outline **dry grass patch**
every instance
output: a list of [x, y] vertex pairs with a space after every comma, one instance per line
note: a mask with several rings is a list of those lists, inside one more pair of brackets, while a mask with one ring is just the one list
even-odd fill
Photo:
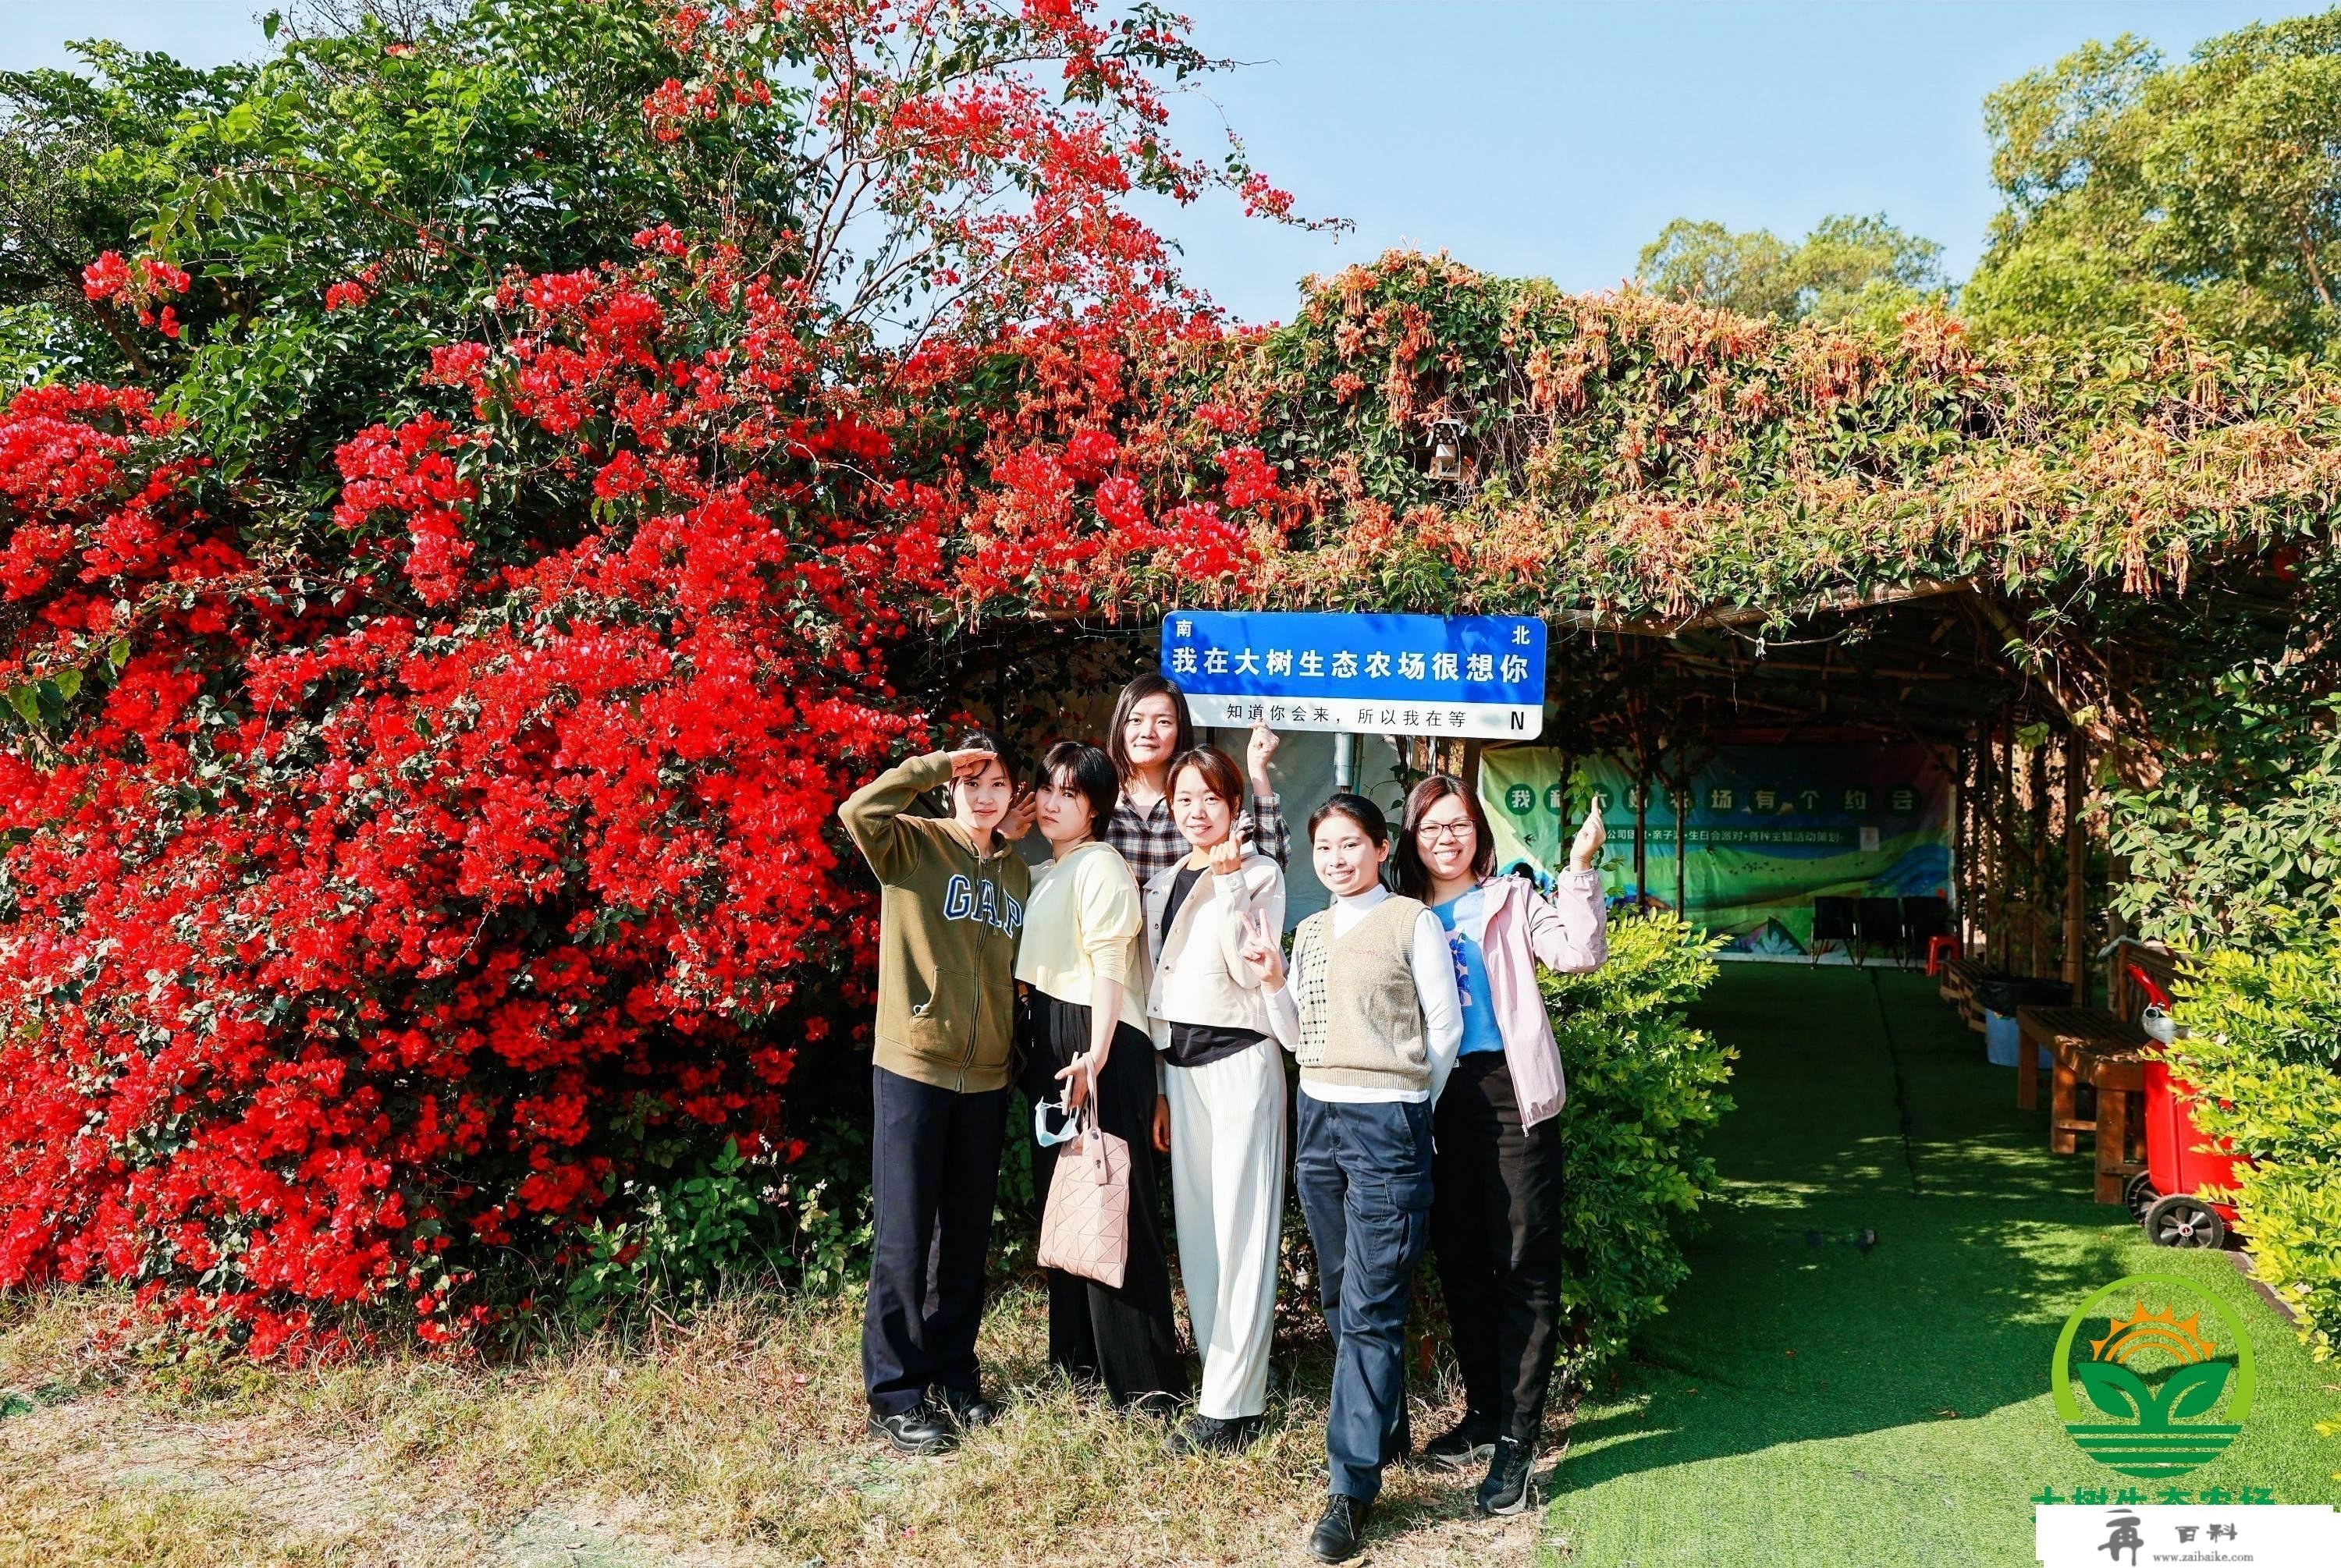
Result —
[[[859, 1302], [743, 1297], [632, 1334], [579, 1336], [505, 1365], [398, 1355], [320, 1370], [138, 1365], [93, 1348], [119, 1296], [59, 1292], [0, 1307], [0, 1568], [9, 1564], [421, 1563], [625, 1568], [634, 1564], [1262, 1563], [1293, 1561], [1321, 1493], [1323, 1350], [1301, 1346], [1297, 1389], [1279, 1389], [1266, 1436], [1243, 1456], [1174, 1457], [1159, 1425], [1078, 1396], [1047, 1368], [1042, 1298], [1020, 1289], [997, 1300], [984, 1333], [991, 1378], [1009, 1397], [1006, 1417], [946, 1460], [902, 1460], [866, 1436], [858, 1361]], [[1523, 1563], [1535, 1555], [1535, 1523], [1477, 1518], [1464, 1479], [1429, 1470], [1398, 1469], [1377, 1516], [1370, 1562], [1390, 1564]], [[1426, 1403], [1414, 1414], [1426, 1435], [1445, 1414]]]

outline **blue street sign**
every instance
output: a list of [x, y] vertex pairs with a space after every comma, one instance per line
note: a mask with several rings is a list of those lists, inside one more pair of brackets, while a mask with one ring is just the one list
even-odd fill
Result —
[[1540, 733], [1546, 679], [1546, 627], [1536, 618], [1173, 610], [1163, 622], [1161, 670], [1186, 692], [1191, 717], [1200, 726], [1235, 727], [1262, 721], [1279, 729], [1526, 739]]

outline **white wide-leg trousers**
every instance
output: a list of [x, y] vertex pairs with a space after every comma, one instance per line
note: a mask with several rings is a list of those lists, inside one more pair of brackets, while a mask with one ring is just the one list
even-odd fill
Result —
[[1179, 1258], [1193, 1332], [1203, 1362], [1198, 1414], [1220, 1420], [1256, 1416], [1265, 1410], [1284, 1200], [1287, 1091], [1281, 1053], [1273, 1040], [1264, 1040], [1250, 1049], [1195, 1069], [1165, 1066], [1172, 1128], [1171, 1171]]

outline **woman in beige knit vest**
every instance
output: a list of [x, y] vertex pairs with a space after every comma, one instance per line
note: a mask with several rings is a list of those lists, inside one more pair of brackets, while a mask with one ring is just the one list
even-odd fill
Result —
[[1323, 1306], [1337, 1352], [1327, 1435], [1330, 1495], [1308, 1547], [1320, 1561], [1338, 1562], [1355, 1554], [1387, 1462], [1408, 1452], [1403, 1333], [1412, 1275], [1427, 1244], [1432, 1196], [1432, 1107], [1455, 1060], [1462, 1028], [1453, 959], [1439, 921], [1417, 900], [1394, 896], [1381, 879], [1391, 844], [1383, 813], [1368, 799], [1340, 792], [1318, 809], [1309, 825], [1314, 870], [1335, 900], [1296, 930], [1289, 980], [1273, 928], [1254, 920], [1243, 955], [1262, 971], [1270, 1029], [1300, 1062], [1295, 1182], [1318, 1258]]

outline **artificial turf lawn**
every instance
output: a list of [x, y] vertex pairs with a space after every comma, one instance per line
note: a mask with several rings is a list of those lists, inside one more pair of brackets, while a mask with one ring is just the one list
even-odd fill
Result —
[[1697, 1012], [1697, 1022], [1738, 1050], [1731, 1112], [1710, 1140], [1729, 1196], [1689, 1249], [1691, 1276], [1644, 1335], [1615, 1388], [1601, 1386], [1578, 1409], [1547, 1518], [1546, 1555], [1575, 1564], [2033, 1565], [2032, 1497], [2047, 1487], [2141, 1485], [2087, 1460], [2064, 1432], [2048, 1394], [2048, 1366], [2063, 1321], [2095, 1289], [2129, 1273], [2164, 1272], [2205, 1284], [2238, 1312], [2253, 1338], [2260, 1387], [2243, 1434], [2221, 1458], [2173, 1485], [2273, 1488], [2280, 1503], [2341, 1501], [2341, 1443], [2315, 1434], [2314, 1422], [2341, 1410], [2341, 1368], [2312, 1363], [2293, 1331], [2225, 1255], [2154, 1248], [2118, 1207], [2093, 1203], [2089, 1156], [2047, 1153], [2045, 1112], [2015, 1109], [2012, 1070], [1987, 1064], [1982, 1043], [1922, 976], [1830, 968], [1728, 965]]

